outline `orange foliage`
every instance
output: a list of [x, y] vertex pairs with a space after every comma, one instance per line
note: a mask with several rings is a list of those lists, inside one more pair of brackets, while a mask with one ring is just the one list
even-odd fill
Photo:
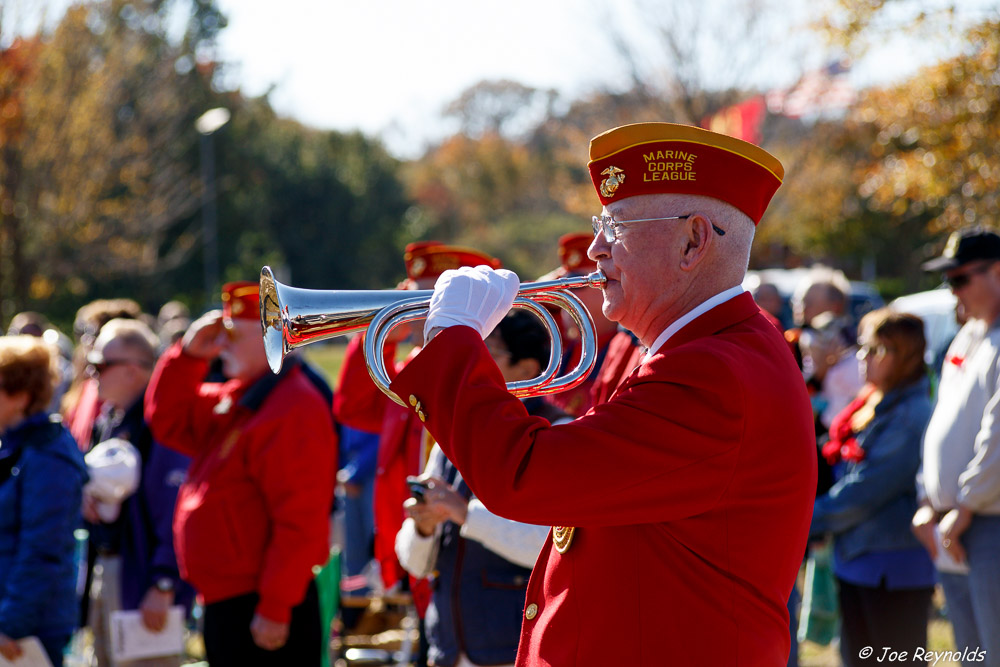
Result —
[[878, 210], [898, 216], [928, 212], [932, 213], [931, 230], [942, 233], [979, 221], [996, 221], [1000, 212], [1000, 151], [1000, 75], [997, 70], [1000, 51], [1000, 23], [987, 23], [970, 32], [970, 53], [924, 70], [901, 86], [869, 92], [851, 119], [853, 123], [870, 125], [875, 130], [875, 139], [869, 147], [870, 162], [857, 170], [858, 192]]

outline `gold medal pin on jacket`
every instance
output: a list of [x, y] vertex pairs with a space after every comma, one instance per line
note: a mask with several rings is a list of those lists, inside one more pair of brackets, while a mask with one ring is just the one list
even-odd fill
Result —
[[562, 526], [552, 526], [552, 538], [555, 549], [561, 554], [565, 553], [569, 548], [573, 539], [575, 528]]

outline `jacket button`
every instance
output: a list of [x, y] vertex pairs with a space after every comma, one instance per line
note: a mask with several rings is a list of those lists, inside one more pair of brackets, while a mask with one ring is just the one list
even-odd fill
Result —
[[537, 616], [538, 610], [538, 606], [534, 603], [530, 603], [527, 607], [525, 611], [525, 618], [528, 620], [533, 620]]
[[408, 400], [411, 407], [416, 407], [417, 403], [418, 405], [418, 400], [415, 396], [415, 395], [411, 394]]

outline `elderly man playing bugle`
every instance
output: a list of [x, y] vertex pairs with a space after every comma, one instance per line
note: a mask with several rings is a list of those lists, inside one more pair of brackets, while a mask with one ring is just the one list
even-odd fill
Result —
[[523, 616], [517, 665], [785, 665], [789, 650], [787, 602], [803, 555], [815, 491], [816, 457], [811, 410], [803, 380], [783, 338], [741, 288], [756, 225], [784, 175], [777, 159], [754, 145], [697, 128], [663, 123], [644, 123], [616, 128], [592, 139], [589, 170], [603, 206], [588, 253], [608, 279], [602, 293], [604, 315], [635, 333], [649, 352], [608, 401], [573, 422], [556, 426], [527, 414], [520, 401], [509, 394], [482, 340], [510, 307], [519, 285], [515, 274], [479, 267], [447, 272], [437, 280], [425, 329], [429, 343], [392, 384], [392, 390], [414, 408], [476, 495], [491, 511], [514, 520], [555, 526], [531, 576]]

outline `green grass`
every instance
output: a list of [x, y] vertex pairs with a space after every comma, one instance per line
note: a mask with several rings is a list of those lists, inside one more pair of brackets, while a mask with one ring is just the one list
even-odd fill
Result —
[[335, 387], [344, 358], [346, 349], [345, 338], [333, 342], [313, 344], [303, 348], [303, 353], [308, 362], [324, 375], [331, 387]]
[[[336, 390], [336, 384], [339, 377], [340, 369], [343, 364], [346, 350], [346, 343], [347, 339], [342, 337], [327, 342], [312, 344], [301, 349], [307, 360], [323, 374], [331, 386]], [[400, 345], [397, 355], [397, 359], [409, 353], [412, 348], [409, 344]]]

